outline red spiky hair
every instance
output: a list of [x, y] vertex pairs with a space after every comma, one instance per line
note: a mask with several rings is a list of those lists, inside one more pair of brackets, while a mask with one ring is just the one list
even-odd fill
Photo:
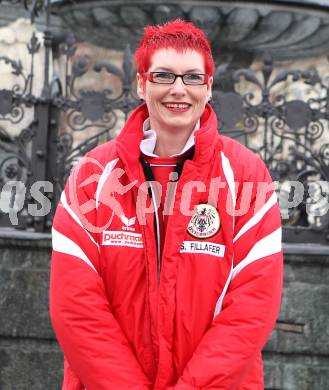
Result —
[[190, 22], [187, 22], [177, 18], [176, 20], [170, 21], [162, 25], [148, 26], [144, 28], [144, 35], [137, 50], [136, 48], [135, 56], [138, 72], [143, 75], [149, 68], [151, 64], [151, 58], [155, 51], [159, 49], [169, 48], [173, 48], [179, 52], [183, 52], [188, 49], [191, 49], [197, 51], [204, 57], [206, 74], [213, 75], [215, 66], [209, 41], [205, 33]]

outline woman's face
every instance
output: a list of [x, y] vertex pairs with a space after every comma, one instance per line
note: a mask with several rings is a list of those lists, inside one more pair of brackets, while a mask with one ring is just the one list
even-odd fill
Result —
[[[151, 128], [157, 131], [167, 131], [171, 132], [184, 131], [191, 132], [204, 110], [205, 106], [211, 95], [211, 87], [213, 79], [210, 77], [207, 84], [201, 85], [185, 85], [182, 79], [177, 77], [173, 84], [157, 84], [144, 79], [143, 75], [137, 74], [137, 90], [139, 97], [145, 100], [149, 112], [151, 124]], [[160, 49], [155, 52], [152, 57], [151, 65], [148, 72], [155, 72], [159, 71], [171, 72], [176, 74], [195, 73], [205, 73], [205, 68], [203, 56], [198, 51], [190, 50], [180, 53], [169, 47], [168, 49]]]

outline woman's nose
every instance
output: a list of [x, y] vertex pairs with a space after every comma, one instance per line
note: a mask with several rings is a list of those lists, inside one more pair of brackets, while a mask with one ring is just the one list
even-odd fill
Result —
[[174, 94], [185, 94], [186, 92], [186, 87], [181, 77], [177, 77], [175, 81], [171, 86], [171, 93]]

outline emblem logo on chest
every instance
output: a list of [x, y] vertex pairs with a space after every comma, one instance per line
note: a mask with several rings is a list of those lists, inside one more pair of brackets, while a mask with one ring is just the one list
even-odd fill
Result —
[[219, 231], [220, 225], [220, 220], [219, 215], [217, 210], [214, 206], [207, 204], [199, 204], [196, 208], [187, 228], [188, 233], [193, 237], [198, 238], [209, 238], [215, 235]]
[[130, 219], [125, 216], [126, 215], [121, 215], [120, 218], [124, 226], [122, 226], [122, 230], [131, 231], [135, 232], [135, 227], [132, 227], [135, 225], [136, 221], [136, 217], [130, 218]]

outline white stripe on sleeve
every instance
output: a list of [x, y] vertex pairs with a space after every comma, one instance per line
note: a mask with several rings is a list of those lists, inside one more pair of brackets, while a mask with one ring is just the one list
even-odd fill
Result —
[[254, 226], [261, 220], [268, 210], [270, 210], [274, 204], [275, 205], [277, 202], [277, 198], [275, 193], [275, 191], [261, 209], [259, 209], [257, 213], [251, 218], [248, 221], [240, 230], [235, 237], [234, 236], [233, 242], [237, 241], [241, 236]]
[[[233, 216], [232, 215], [233, 221], [233, 231], [235, 226], [234, 219], [234, 213], [236, 205], [235, 183], [233, 170], [230, 163], [228, 159], [222, 151], [221, 154], [222, 166], [226, 181], [227, 181], [231, 196], [232, 200]], [[230, 273], [227, 279], [221, 294], [217, 301], [214, 312], [213, 319], [220, 313], [225, 295], [227, 291], [233, 275], [233, 256], [232, 259], [232, 263]]]
[[82, 249], [74, 242], [53, 228], [52, 231], [52, 242], [53, 250], [54, 250], [61, 253], [74, 256], [79, 258], [87, 264], [97, 273], [97, 271], [92, 263], [88, 258]]
[[228, 184], [232, 199], [233, 215], [233, 230], [234, 228], [234, 213], [236, 205], [235, 183], [234, 178], [234, 174], [230, 163], [228, 158], [227, 158], [223, 152], [221, 152], [222, 165], [225, 177]]
[[97, 209], [99, 204], [99, 200], [102, 188], [104, 185], [108, 177], [111, 173], [112, 171], [119, 159], [117, 158], [115, 159], [110, 161], [105, 167], [99, 179], [96, 191], [95, 202], [96, 200], [96, 209]]
[[223, 301], [228, 288], [233, 275], [233, 259], [231, 268], [230, 273], [226, 281], [225, 285], [219, 298], [218, 298], [214, 312], [214, 314], [213, 318], [214, 318], [220, 313], [222, 306]]
[[279, 228], [272, 233], [258, 241], [251, 249], [248, 254], [233, 270], [232, 280], [239, 272], [248, 265], [258, 260], [270, 255], [280, 252], [282, 248], [281, 239], [282, 239], [281, 232], [281, 228]]
[[60, 200], [63, 207], [74, 220], [79, 224], [89, 237], [92, 242], [96, 245], [98, 250], [99, 250], [99, 246], [98, 244], [91, 235], [83, 226], [79, 218], [78, 217], [70, 207], [67, 202], [65, 191], [63, 191], [61, 195], [61, 196]]

